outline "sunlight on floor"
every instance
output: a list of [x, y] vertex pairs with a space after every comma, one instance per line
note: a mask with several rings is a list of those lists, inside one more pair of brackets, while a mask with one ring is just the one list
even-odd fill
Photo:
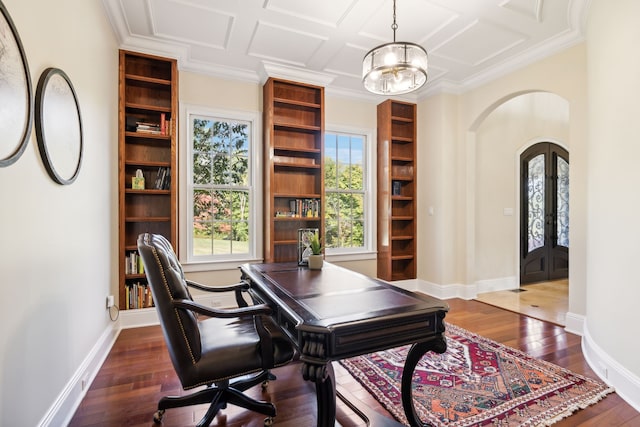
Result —
[[479, 294], [475, 299], [501, 308], [520, 313], [539, 319], [545, 320], [565, 327], [565, 320], [568, 309], [568, 278], [563, 280], [544, 282], [520, 286], [520, 292], [512, 290], [508, 291], [501, 291]]

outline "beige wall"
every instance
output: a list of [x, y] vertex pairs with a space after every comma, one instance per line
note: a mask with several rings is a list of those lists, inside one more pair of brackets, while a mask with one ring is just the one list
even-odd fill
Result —
[[[256, 114], [262, 123], [262, 84], [227, 80], [191, 72], [181, 71], [179, 85], [179, 100], [181, 107], [181, 114], [180, 118], [182, 125], [179, 131], [179, 140], [181, 159], [181, 185], [179, 210], [181, 219], [186, 217], [186, 190], [186, 181], [183, 177], [186, 163], [184, 161], [186, 151], [185, 146], [187, 139], [184, 109], [194, 107], [200, 107], [212, 110], [228, 110]], [[325, 124], [364, 130], [370, 130], [375, 139], [376, 115], [376, 104], [374, 103], [332, 96], [325, 94]], [[185, 264], [186, 273], [189, 278], [210, 285], [223, 285], [237, 282], [240, 277], [238, 265], [228, 265], [227, 268], [205, 271], [195, 271], [203, 268]], [[339, 261], [327, 256], [327, 260], [370, 276], [376, 276], [376, 263], [374, 259], [347, 261]], [[180, 242], [179, 246], [183, 251], [186, 247], [186, 233], [180, 232]], [[260, 134], [255, 141], [261, 143], [262, 135]], [[262, 179], [258, 185], [262, 189]], [[200, 293], [194, 290], [195, 295]], [[182, 259], [187, 258], [182, 254]]]
[[[63, 2], [3, 0], [15, 23], [27, 55], [34, 91], [41, 73], [48, 67], [59, 67], [69, 76], [78, 96], [83, 123], [84, 155], [79, 176], [73, 184], [65, 186], [56, 184], [48, 177], [39, 155], [34, 130], [25, 153], [13, 165], [0, 169], [0, 260], [2, 305], [0, 319], [0, 426], [36, 426], [64, 391], [71, 402], [80, 394], [80, 385], [73, 382], [74, 376], [110, 324], [105, 302], [107, 294], [116, 294], [117, 272], [117, 98], [118, 51], [114, 36], [99, 1], [69, 0]], [[58, 416], [68, 416], [70, 409], [64, 406]], [[54, 425], [63, 425], [62, 419], [47, 420]]]
[[[570, 201], [571, 205], [570, 230], [571, 254], [570, 277], [570, 312], [585, 315], [586, 300], [585, 279], [586, 165], [586, 69], [585, 46], [581, 44], [461, 95], [436, 95], [420, 102], [419, 107], [419, 156], [420, 185], [418, 221], [420, 230], [419, 249], [419, 278], [440, 285], [473, 285], [481, 281], [498, 281], [515, 275], [517, 270], [515, 231], [515, 184], [516, 152], [538, 137], [551, 137], [571, 147]], [[518, 96], [534, 92], [547, 92], [561, 100], [555, 108], [566, 122], [562, 124], [547, 124], [544, 102], [538, 100], [543, 95]], [[502, 183], [499, 197], [488, 189], [490, 174], [497, 174], [501, 179], [512, 178]], [[494, 155], [506, 164], [504, 170], [490, 168], [489, 163]], [[502, 210], [514, 206], [514, 217], [505, 217]], [[498, 226], [506, 232], [492, 238], [493, 226]], [[494, 242], [502, 249], [487, 255], [484, 250], [492, 250]], [[531, 116], [527, 119], [520, 110], [526, 107]], [[501, 148], [492, 153], [488, 148], [494, 144]], [[434, 215], [429, 214], [432, 203]]]
[[[588, 182], [587, 269], [588, 284], [587, 315], [587, 328], [591, 339], [616, 363], [635, 375], [637, 388], [640, 366], [637, 326], [640, 322], [640, 282], [636, 267], [639, 252], [640, 230], [638, 215], [640, 208], [640, 192], [638, 188], [638, 160], [640, 153], [638, 118], [640, 110], [636, 94], [640, 94], [640, 57], [629, 52], [635, 52], [640, 35], [637, 19], [640, 14], [640, 2], [633, 0], [621, 0], [614, 2], [598, 0], [593, 2], [587, 33], [589, 77], [588, 81], [589, 103], [588, 149], [589, 167], [586, 178]], [[634, 398], [638, 405], [637, 389]]]
[[[569, 150], [569, 106], [566, 100], [554, 94], [542, 92], [537, 92], [517, 96], [500, 105], [486, 117], [476, 131], [475, 166], [475, 226], [475, 281], [481, 281], [507, 278], [517, 285], [519, 273], [519, 198], [520, 194], [519, 163], [520, 154], [528, 147], [538, 142], [554, 142]], [[511, 209], [512, 215], [505, 214], [504, 209]]]

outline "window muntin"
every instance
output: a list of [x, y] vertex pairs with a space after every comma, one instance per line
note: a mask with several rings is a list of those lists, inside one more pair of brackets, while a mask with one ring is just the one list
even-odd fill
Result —
[[192, 261], [227, 261], [233, 259], [255, 259], [253, 239], [254, 233], [254, 221], [251, 214], [253, 203], [252, 172], [252, 151], [253, 125], [252, 121], [219, 116], [199, 115], [189, 115], [190, 167], [188, 198], [190, 204], [188, 226], [190, 228], [187, 251], [188, 259]]
[[367, 223], [367, 205], [368, 201], [366, 167], [366, 135], [355, 134], [340, 132], [326, 132], [325, 137], [325, 216], [325, 248], [328, 253], [363, 251], [367, 249], [368, 236]]

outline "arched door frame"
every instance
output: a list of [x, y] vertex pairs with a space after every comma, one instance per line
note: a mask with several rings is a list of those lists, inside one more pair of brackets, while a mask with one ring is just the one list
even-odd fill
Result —
[[[475, 180], [476, 176], [476, 164], [477, 130], [489, 115], [500, 106], [510, 100], [523, 95], [542, 92], [553, 93], [545, 90], [523, 90], [500, 97], [478, 114], [469, 127], [465, 134], [465, 167], [466, 171], [464, 184], [466, 205], [465, 209], [466, 229], [465, 240], [466, 244], [465, 259], [465, 284], [474, 285], [473, 289], [466, 289], [461, 296], [465, 298], [473, 298], [480, 291], [485, 291], [477, 287], [475, 250], [476, 214], [475, 210], [476, 196]], [[513, 243], [513, 255], [517, 261], [518, 270], [514, 275], [514, 281], [508, 286], [516, 289], [519, 285], [519, 250], [520, 204], [520, 187], [518, 183], [515, 190], [514, 214], [518, 218], [514, 222], [516, 238]], [[515, 154], [514, 159], [516, 178], [520, 176], [520, 155], [530, 146], [540, 142], [552, 142], [569, 151], [567, 144], [554, 138], [544, 138], [538, 137], [525, 142]], [[565, 100], [560, 94], [555, 94]]]
[[[517, 185], [515, 185], [515, 198], [516, 202], [514, 215], [516, 215], [515, 228], [516, 226], [515, 234], [516, 238], [515, 245], [515, 249], [514, 253], [518, 260], [520, 259], [520, 244], [522, 224], [521, 219], [521, 205], [520, 201], [522, 197], [521, 187], [519, 178], [521, 173], [521, 156], [526, 150], [539, 143], [543, 143], [547, 142], [557, 145], [570, 153], [569, 146], [563, 141], [553, 138], [536, 137], [530, 140], [518, 149], [515, 155], [515, 176], [518, 181]], [[519, 286], [520, 274], [519, 269], [517, 272], [517, 280]], [[571, 204], [571, 193], [569, 193], [569, 207]], [[520, 261], [518, 261], [518, 268], [520, 268]]]

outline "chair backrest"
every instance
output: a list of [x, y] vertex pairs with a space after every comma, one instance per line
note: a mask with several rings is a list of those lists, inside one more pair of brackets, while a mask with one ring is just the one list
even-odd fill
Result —
[[139, 253], [142, 259], [146, 276], [151, 289], [155, 306], [172, 361], [177, 374], [181, 377], [181, 371], [195, 364], [200, 360], [201, 352], [201, 341], [196, 314], [188, 310], [174, 307], [173, 300], [192, 300], [184, 275], [182, 268], [169, 241], [161, 235], [145, 233], [139, 235], [137, 244]]

